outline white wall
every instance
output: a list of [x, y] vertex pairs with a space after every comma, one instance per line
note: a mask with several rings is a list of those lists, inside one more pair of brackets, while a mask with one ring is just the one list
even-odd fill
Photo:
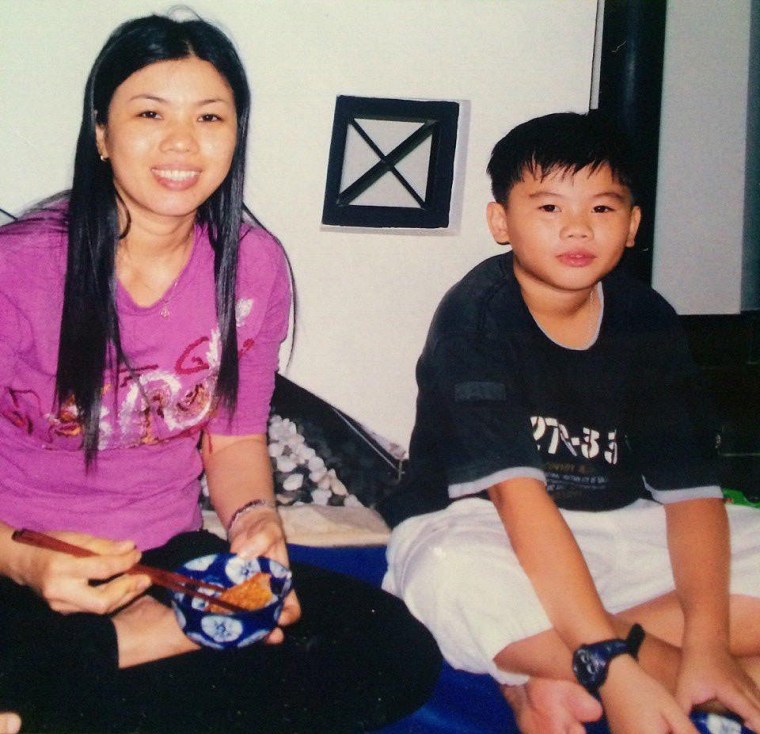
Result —
[[736, 314], [741, 310], [742, 256], [744, 217], [747, 107], [751, 0], [719, 2], [712, 0], [669, 0], [668, 5], [653, 272], [653, 284], [681, 314]]
[[[235, 38], [250, 73], [254, 96], [247, 194], [256, 213], [283, 241], [294, 265], [299, 298], [298, 336], [286, 374], [392, 440], [406, 445], [413, 422], [415, 397], [414, 368], [432, 313], [444, 291], [474, 264], [497, 251], [485, 227], [483, 212], [489, 193], [485, 168], [492, 145], [513, 125], [532, 116], [562, 109], [588, 109], [596, 8], [593, 0], [218, 0], [196, 0], [190, 4], [205, 17], [219, 21]], [[320, 220], [335, 98], [338, 94], [468, 101], [470, 115], [463, 160], [457, 171], [463, 214], [458, 233], [420, 236], [322, 230]], [[123, 19], [170, 7], [168, 3], [144, 0], [0, 0], [0, 164], [0, 207], [16, 211], [35, 200], [67, 186], [79, 119], [82, 89], [93, 58], [112, 28]]]

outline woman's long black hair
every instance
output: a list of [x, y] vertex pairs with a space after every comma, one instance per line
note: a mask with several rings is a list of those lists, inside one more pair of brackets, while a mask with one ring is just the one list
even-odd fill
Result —
[[[235, 312], [235, 293], [240, 225], [248, 213], [243, 201], [246, 143], [250, 106], [250, 92], [244, 68], [234, 46], [222, 31], [201, 19], [180, 20], [154, 15], [125, 22], [112, 33], [96, 60], [86, 83], [82, 120], [77, 146], [68, 217], [68, 253], [56, 380], [56, 395], [59, 406], [74, 401], [83, 433], [83, 445], [88, 466], [93, 461], [98, 445], [102, 385], [106, 371], [117, 371], [120, 365], [129, 366], [121, 349], [116, 303], [115, 255], [117, 243], [129, 228], [128, 212], [125, 232], [119, 230], [117, 199], [110, 164], [101, 161], [96, 145], [96, 125], [107, 124], [110, 101], [117, 87], [133, 73], [155, 62], [195, 57], [211, 63], [232, 88], [237, 114], [237, 142], [230, 170], [221, 185], [198, 210], [197, 220], [206, 227], [215, 255], [216, 308], [220, 332], [221, 356], [215, 396], [224, 407], [234, 411], [238, 385], [238, 366]], [[109, 343], [114, 347], [115, 364], [108, 363]]]

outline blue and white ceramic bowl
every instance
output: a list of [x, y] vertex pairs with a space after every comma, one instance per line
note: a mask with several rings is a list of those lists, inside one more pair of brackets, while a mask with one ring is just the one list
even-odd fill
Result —
[[274, 629], [281, 613], [284, 599], [293, 584], [290, 570], [274, 560], [264, 557], [245, 559], [230, 553], [220, 553], [193, 559], [177, 569], [179, 573], [228, 588], [243, 582], [258, 572], [271, 573], [272, 601], [262, 608], [244, 612], [212, 612], [208, 610], [206, 601], [180, 592], [172, 592], [172, 603], [179, 626], [190, 639], [203, 646], [219, 649], [244, 647], [260, 640]]
[[750, 730], [742, 726], [741, 722], [737, 720], [732, 716], [724, 716], [710, 713], [698, 712], [693, 712], [690, 717], [700, 734], [751, 734]]

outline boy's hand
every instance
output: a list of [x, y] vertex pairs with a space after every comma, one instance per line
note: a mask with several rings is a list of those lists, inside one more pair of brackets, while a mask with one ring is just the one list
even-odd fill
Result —
[[600, 690], [600, 694], [609, 726], [612, 734], [698, 734], [697, 730], [672, 695], [658, 682], [646, 673], [631, 657], [624, 655], [613, 660], [610, 665], [608, 678]]
[[760, 691], [755, 683], [744, 671], [724, 645], [684, 647], [677, 685], [676, 698], [684, 711], [688, 712], [694, 707], [713, 701], [717, 701], [730, 711], [743, 718], [747, 727], [756, 732], [760, 732]]

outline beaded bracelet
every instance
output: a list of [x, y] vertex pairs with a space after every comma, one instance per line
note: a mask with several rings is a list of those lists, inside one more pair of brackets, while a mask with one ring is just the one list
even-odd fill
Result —
[[246, 503], [237, 509], [233, 514], [227, 526], [227, 535], [229, 536], [236, 522], [245, 514], [254, 509], [261, 507], [265, 507], [276, 510], [276, 505], [275, 501], [268, 499], [255, 499]]

